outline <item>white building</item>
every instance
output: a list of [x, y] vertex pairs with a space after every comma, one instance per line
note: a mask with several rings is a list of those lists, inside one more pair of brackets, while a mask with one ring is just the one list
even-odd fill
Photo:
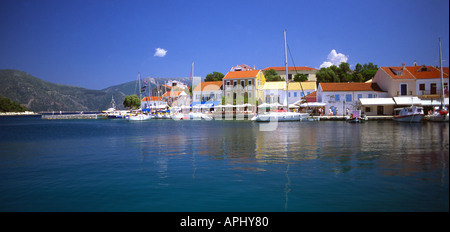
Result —
[[384, 91], [375, 83], [320, 83], [317, 90], [317, 102], [326, 104], [325, 109], [325, 115], [330, 115], [329, 111], [333, 115], [337, 115], [339, 116], [346, 115], [347, 111], [350, 113], [354, 110], [360, 110], [369, 116], [372, 115], [392, 115], [393, 110], [393, 106], [375, 105], [366, 106], [362, 107], [360, 103], [360, 99], [367, 98], [380, 98], [380, 99], [388, 97], [388, 93]]
[[213, 106], [221, 104], [223, 95], [223, 91], [222, 87], [223, 83], [222, 81], [211, 81], [209, 82], [202, 82], [197, 85], [192, 91], [193, 95], [193, 99], [192, 106], [199, 104], [204, 104], [207, 102], [211, 104], [213, 104]]

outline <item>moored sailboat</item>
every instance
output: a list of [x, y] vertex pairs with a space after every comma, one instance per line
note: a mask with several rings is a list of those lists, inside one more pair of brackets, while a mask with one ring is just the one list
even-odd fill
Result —
[[286, 83], [285, 98], [283, 106], [287, 109], [285, 110], [280, 110], [272, 111], [268, 113], [259, 114], [255, 115], [251, 120], [253, 121], [260, 122], [281, 121], [279, 122], [290, 121], [300, 121], [304, 119], [307, 119], [310, 115], [307, 113], [292, 112], [288, 112], [288, 85], [289, 87], [288, 78], [288, 70], [287, 49], [286, 34], [286, 30], [284, 30], [284, 34], [285, 54], [286, 78]]
[[441, 103], [439, 108], [435, 110], [434, 110], [433, 114], [429, 115], [427, 115], [427, 119], [431, 121], [438, 122], [448, 122], [449, 120], [449, 113], [448, 109], [445, 105], [444, 85], [443, 73], [442, 66], [441, 44], [440, 38], [439, 40], [439, 48], [440, 68], [441, 88]]
[[[127, 119], [130, 121], [137, 121], [148, 120], [152, 118], [151, 116], [142, 112], [142, 110], [141, 108], [137, 114], [128, 116]], [[145, 92], [145, 87], [143, 91], [141, 88], [140, 81], [140, 73], [138, 73], [139, 91], [139, 100], [143, 100], [141, 98], [141, 93], [144, 92]]]

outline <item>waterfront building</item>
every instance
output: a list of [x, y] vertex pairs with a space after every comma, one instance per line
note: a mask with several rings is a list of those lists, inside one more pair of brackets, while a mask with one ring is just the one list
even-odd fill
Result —
[[[317, 69], [304, 66], [305, 67], [288, 67], [288, 80], [291, 82], [297, 73], [304, 74], [308, 77], [308, 81], [315, 82], [316, 82], [316, 75]], [[265, 71], [272, 69], [283, 79], [286, 80], [286, 67], [269, 67], [262, 70]]]
[[[308, 82], [289, 82], [288, 91], [288, 104], [293, 104], [297, 102], [302, 101], [304, 97], [316, 91], [316, 82], [312, 82], [306, 81]], [[276, 103], [283, 104], [284, 102], [286, 91], [286, 81], [275, 81], [273, 82], [266, 82], [263, 87], [264, 93], [264, 99], [266, 103]]]
[[145, 97], [141, 100], [141, 108], [144, 109], [151, 109], [163, 107], [167, 105], [164, 101], [163, 101], [161, 96], [152, 96], [148, 97], [149, 96]]
[[440, 69], [432, 66], [428, 66], [424, 65], [420, 66], [407, 66], [403, 65], [399, 67], [380, 67], [372, 81], [378, 84], [380, 88], [387, 92], [389, 97], [410, 96], [416, 96], [422, 99], [439, 99], [443, 91], [448, 98], [449, 75], [448, 72], [448, 67], [443, 68], [444, 86], [444, 90], [441, 86]]
[[387, 107], [383, 105], [379, 106], [374, 106], [372, 105], [362, 108], [360, 101], [360, 99], [367, 98], [386, 98], [388, 93], [384, 91], [375, 83], [320, 83], [317, 89], [317, 102], [325, 104], [325, 115], [330, 115], [329, 111], [333, 115], [342, 116], [354, 110], [362, 110], [367, 115], [375, 115], [379, 114], [384, 115], [392, 115], [393, 111], [393, 107], [391, 106]]
[[192, 104], [193, 108], [196, 105], [208, 104], [212, 107], [216, 106], [221, 104], [223, 95], [223, 82], [221, 81], [212, 81], [208, 82], [201, 82], [193, 88], [192, 94], [193, 96], [193, 100]]
[[179, 106], [189, 105], [191, 100], [190, 99], [189, 95], [184, 91], [168, 91], [162, 95], [162, 100], [170, 106], [172, 107]]
[[[413, 101], [409, 99], [416, 99], [415, 104], [419, 104], [426, 108], [426, 111], [432, 110], [434, 106], [441, 106], [442, 93], [444, 93], [444, 104], [448, 106], [449, 92], [449, 67], [443, 67], [443, 89], [442, 85], [440, 68], [425, 65], [419, 66], [415, 64], [412, 66], [405, 66], [404, 62], [403, 65], [398, 67], [383, 67], [379, 68], [372, 81], [380, 86], [380, 88], [387, 92], [389, 97], [393, 98], [396, 107], [407, 105], [409, 101]], [[391, 100], [385, 99], [385, 104], [392, 104]]]
[[264, 101], [263, 91], [263, 87], [266, 81], [262, 70], [250, 70], [242, 71], [239, 69], [232, 69], [232, 71], [229, 71], [225, 76], [222, 81], [223, 90], [223, 94], [226, 103], [233, 103], [236, 99], [236, 104], [243, 104], [246, 98], [249, 104], [256, 105], [256, 101], [260, 102]]

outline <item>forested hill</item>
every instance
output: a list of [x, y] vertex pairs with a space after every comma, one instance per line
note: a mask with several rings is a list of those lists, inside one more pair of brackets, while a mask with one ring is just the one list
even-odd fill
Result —
[[[34, 112], [51, 111], [99, 111], [107, 109], [111, 107], [111, 100], [113, 96], [118, 109], [123, 109], [123, 101], [127, 95], [136, 94], [136, 86], [137, 80], [127, 82], [123, 84], [108, 87], [102, 90], [93, 90], [80, 87], [57, 84], [45, 81], [25, 72], [16, 70], [6, 69], [0, 71], [0, 96], [6, 97], [13, 101], [18, 102]], [[147, 80], [150, 84], [150, 88], [163, 84], [168, 80], [177, 80], [188, 84], [189, 78], [184, 77], [180, 78], [168, 78], [161, 77], [157, 78], [143, 78], [143, 81]]]
[[101, 90], [91, 90], [79, 87], [51, 83], [40, 79], [22, 71], [14, 70], [0, 70], [0, 95], [8, 98], [25, 106], [29, 109], [35, 112], [48, 111], [97, 111], [109, 108], [112, 96], [113, 96], [117, 102], [124, 98], [121, 93], [112, 92], [108, 92]]

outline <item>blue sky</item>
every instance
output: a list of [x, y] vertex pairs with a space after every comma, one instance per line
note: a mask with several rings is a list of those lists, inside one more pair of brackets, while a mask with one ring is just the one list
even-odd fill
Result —
[[[225, 74], [235, 65], [246, 64], [261, 69], [271, 66], [284, 66], [284, 49], [283, 30], [287, 29], [287, 39], [295, 66], [307, 66], [319, 69], [330, 57], [337, 61], [347, 61], [351, 66], [371, 62], [379, 66], [401, 66], [402, 62], [411, 66], [415, 60], [418, 64], [439, 65], [439, 51], [438, 38], [442, 39], [443, 64], [448, 67], [449, 41], [449, 0], [357, 0], [349, 1], [323, 0], [311, 1], [259, 0], [255, 1], [173, 0], [0, 0], [0, 69], [18, 69], [50, 82], [79, 86], [92, 89], [101, 89], [136, 79], [139, 71], [142, 77], [186, 77], [190, 75], [191, 65], [195, 61], [194, 75], [203, 77], [215, 71]], [[157, 47], [166, 51], [165, 56], [155, 56]], [[289, 57], [289, 65], [294, 64]]]

